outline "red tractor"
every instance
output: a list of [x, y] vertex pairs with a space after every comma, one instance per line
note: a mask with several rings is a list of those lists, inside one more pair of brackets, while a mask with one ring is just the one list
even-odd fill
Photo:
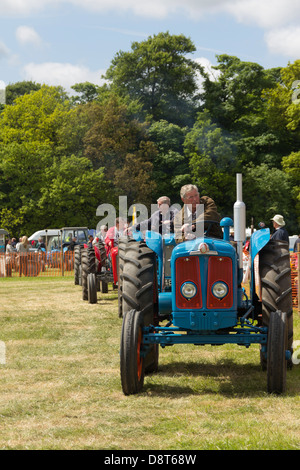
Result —
[[[104, 242], [99, 241], [92, 247], [84, 248], [81, 252], [81, 274], [82, 296], [83, 300], [88, 300], [89, 303], [97, 303], [97, 290], [100, 290], [98, 287], [101, 282], [101, 291], [106, 294], [108, 290], [108, 283], [112, 283], [115, 287], [118, 283], [118, 246], [112, 248], [107, 256]], [[77, 256], [79, 258], [78, 253]]]

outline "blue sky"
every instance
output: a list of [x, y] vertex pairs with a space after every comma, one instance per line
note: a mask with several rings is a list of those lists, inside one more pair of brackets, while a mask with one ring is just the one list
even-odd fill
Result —
[[216, 64], [216, 54], [225, 53], [236, 56], [245, 61], [257, 62], [265, 68], [284, 66], [300, 57], [300, 1], [294, 0], [119, 0], [0, 0], [0, 82], [6, 84], [24, 80], [32, 80], [36, 82], [62, 86], [69, 90], [71, 85], [85, 81], [101, 84], [101, 76], [109, 66], [115, 54], [120, 50], [129, 51], [133, 41], [141, 41], [162, 31], [168, 31], [172, 34], [183, 34], [191, 38], [197, 49], [193, 55], [194, 59], [209, 67]]

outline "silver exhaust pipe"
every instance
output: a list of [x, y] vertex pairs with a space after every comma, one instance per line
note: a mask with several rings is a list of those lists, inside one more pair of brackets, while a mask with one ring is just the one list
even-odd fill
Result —
[[237, 199], [234, 205], [234, 241], [237, 242], [237, 251], [239, 258], [239, 268], [243, 269], [243, 244], [245, 240], [246, 236], [246, 207], [243, 201], [242, 194], [242, 174], [236, 174], [236, 190], [237, 194], [236, 197]]

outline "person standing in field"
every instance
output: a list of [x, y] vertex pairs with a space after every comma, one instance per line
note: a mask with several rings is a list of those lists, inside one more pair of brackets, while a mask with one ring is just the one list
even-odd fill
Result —
[[28, 261], [29, 247], [28, 238], [27, 236], [23, 236], [18, 246], [19, 260], [19, 276], [21, 277], [23, 273], [26, 277], [27, 275], [27, 265]]

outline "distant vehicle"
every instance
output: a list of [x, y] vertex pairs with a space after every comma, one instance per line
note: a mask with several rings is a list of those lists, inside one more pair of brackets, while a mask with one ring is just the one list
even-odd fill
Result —
[[65, 227], [61, 229], [60, 229], [62, 244], [64, 248], [69, 246], [73, 239], [76, 239], [76, 244], [82, 245], [88, 242], [89, 229], [86, 227]]
[[9, 233], [4, 229], [0, 229], [0, 253], [5, 253], [5, 242], [8, 237], [9, 237]]
[[43, 242], [44, 242], [46, 247], [46, 251], [50, 251], [59, 247], [60, 247], [60, 241], [61, 237], [60, 236], [61, 234], [60, 229], [45, 229], [36, 232], [31, 235], [28, 239], [30, 243], [32, 248], [35, 249], [37, 245], [39, 239], [42, 238]]
[[42, 239], [46, 246], [46, 251], [60, 251], [62, 243], [64, 248], [68, 246], [75, 237], [78, 244], [87, 243], [88, 239], [88, 228], [84, 227], [65, 227], [61, 229], [46, 229], [38, 231], [32, 234], [28, 239], [31, 244], [31, 248], [36, 248], [39, 239], [42, 238]]
[[[40, 230], [34, 233], [29, 237], [30, 247], [30, 251], [37, 251], [38, 247], [38, 241], [40, 237], [45, 244], [47, 253], [45, 261], [50, 267], [61, 267], [61, 254], [63, 249], [64, 267], [68, 270], [73, 269], [74, 262], [73, 259], [73, 254], [69, 256], [64, 254], [71, 249], [73, 253], [74, 244], [82, 246], [88, 242], [89, 231], [87, 227], [64, 227], [60, 229], [48, 229]], [[45, 252], [45, 249], [40, 250]]]
[[298, 238], [298, 235], [291, 235], [293, 236], [289, 236], [289, 251], [292, 251], [293, 253], [295, 243]]
[[61, 259], [61, 253], [63, 250], [64, 268], [66, 270], [72, 270], [74, 267], [74, 248], [77, 246], [82, 247], [87, 246], [89, 233], [89, 229], [86, 227], [64, 227], [59, 230], [59, 244], [55, 247], [51, 247], [51, 251], [48, 255], [47, 259], [48, 261], [48, 265], [55, 267], [60, 267]]

